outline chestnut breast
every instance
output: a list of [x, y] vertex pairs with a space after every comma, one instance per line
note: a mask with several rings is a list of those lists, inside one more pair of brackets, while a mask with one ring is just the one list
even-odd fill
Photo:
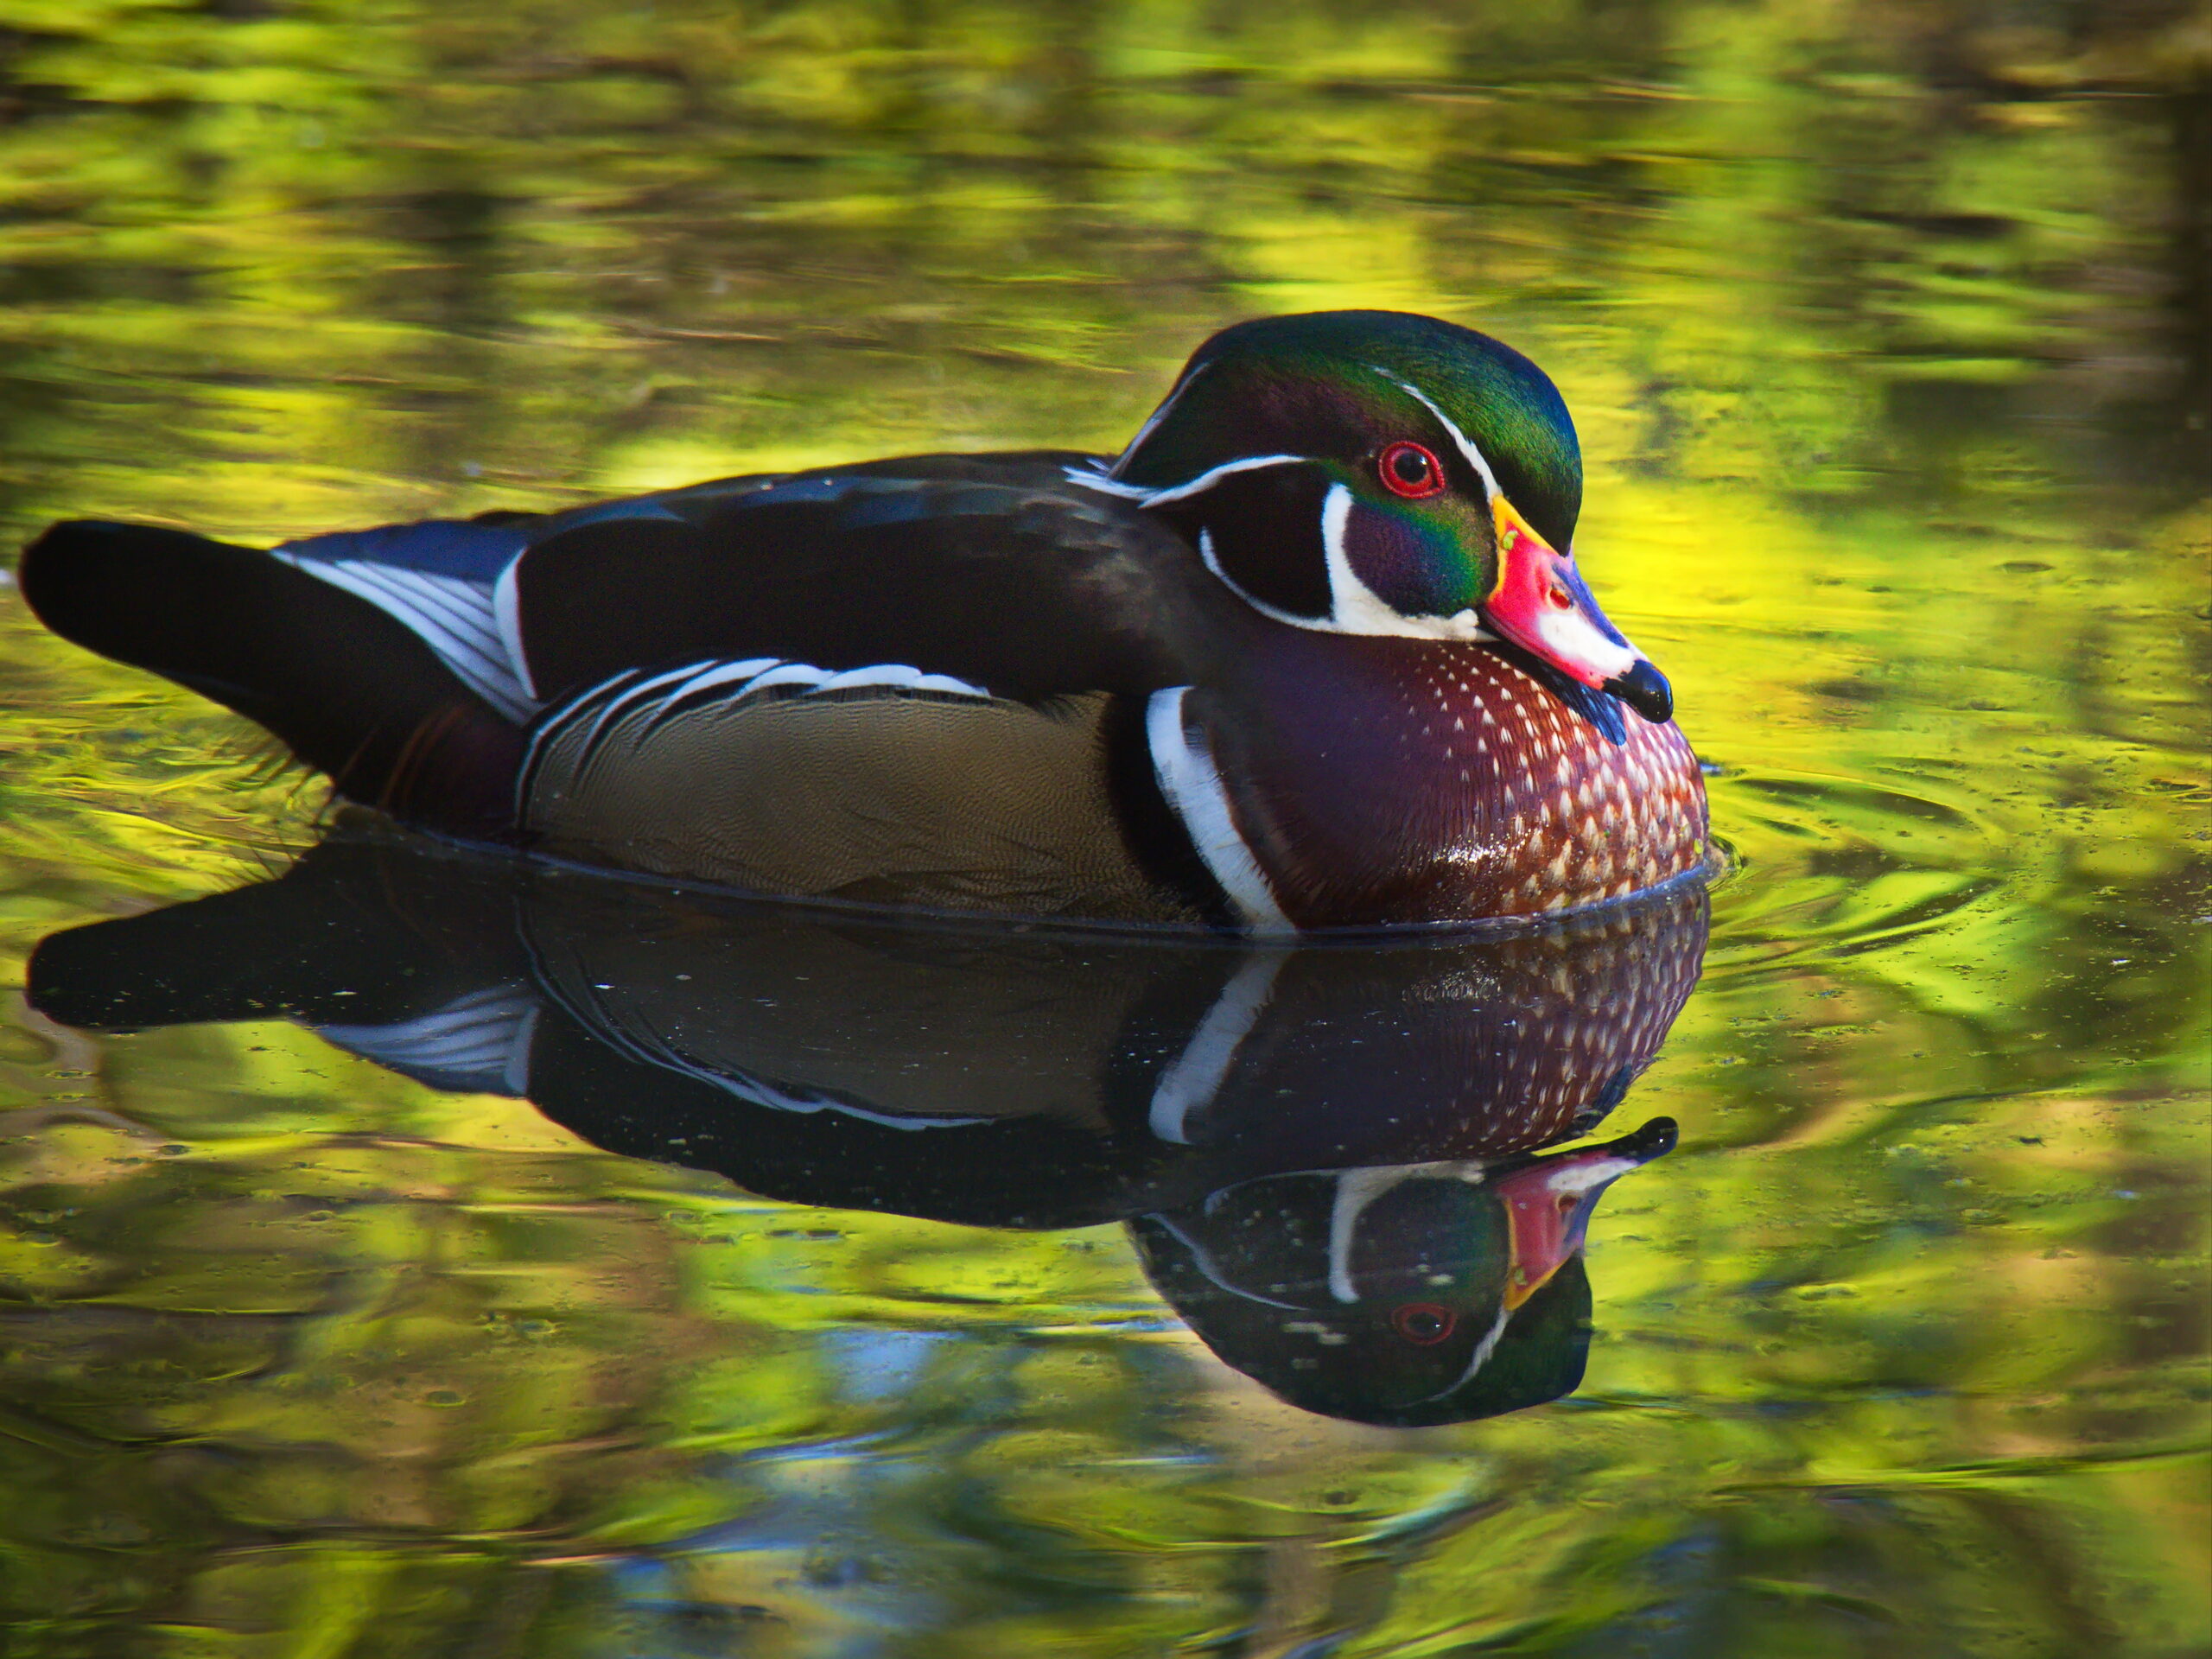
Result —
[[1623, 897], [1696, 868], [1707, 859], [1708, 822], [1701, 772], [1681, 732], [1622, 709], [1626, 741], [1618, 743], [1505, 652], [1483, 645], [1309, 632], [1255, 656], [1260, 672], [1236, 689], [1211, 691], [1200, 705], [1238, 829], [1290, 920], [1306, 928], [1539, 913]]

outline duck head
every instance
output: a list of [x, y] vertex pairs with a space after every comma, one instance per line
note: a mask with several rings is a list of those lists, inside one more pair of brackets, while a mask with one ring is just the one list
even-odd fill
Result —
[[1510, 642], [1584, 685], [1613, 694], [1655, 723], [1672, 715], [1668, 681], [1605, 617], [1575, 567], [1572, 538], [1582, 495], [1579, 443], [1565, 404], [1548, 378], [1527, 358], [1481, 333], [1437, 320], [1399, 312], [1350, 311], [1273, 317], [1240, 324], [1213, 336], [1191, 358], [1170, 393], [1100, 483], [1176, 523], [1215, 575], [1262, 614], [1301, 628], [1359, 634]]
[[1676, 1126], [1662, 1117], [1620, 1139], [1533, 1159], [1389, 1166], [1268, 1177], [1223, 1190], [1179, 1212], [1147, 1215], [1129, 1224], [1148, 1275], [1217, 1356], [1297, 1406], [1333, 1416], [1398, 1427], [1469, 1421], [1558, 1399], [1580, 1382], [1591, 1335], [1592, 1292], [1581, 1255], [1598, 1198], [1616, 1179], [1672, 1149]]

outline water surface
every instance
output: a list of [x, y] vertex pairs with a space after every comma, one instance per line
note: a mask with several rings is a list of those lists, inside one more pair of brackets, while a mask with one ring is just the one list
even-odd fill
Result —
[[[2212, 614], [2212, 81], [2183, 7], [1719, 4], [982, 3], [64, 6], [0, 3], [0, 524], [11, 543], [56, 516], [134, 516], [257, 540], [923, 448], [1120, 445], [1198, 339], [1255, 312], [1360, 304], [1433, 310], [1512, 340], [1560, 383], [1589, 460], [1580, 559], [1609, 612], [1669, 672], [1739, 869], [1694, 911], [1564, 944], [1544, 974], [1492, 945], [1356, 960], [891, 935], [567, 886], [550, 899], [366, 836], [279, 876], [324, 830], [321, 794], [207, 704], [52, 640], [0, 588], [0, 945], [11, 988], [48, 936], [110, 942], [64, 1024], [10, 994], [0, 1047], [0, 1605], [10, 1653], [211, 1655], [2192, 1655], [2206, 1647], [2208, 663]], [[1459, 1401], [1494, 1414], [1392, 1427], [1452, 1382], [1501, 1306], [1513, 1230], [1496, 1193], [1628, 1144], [1559, 1286], [1587, 1287], [1580, 1385]], [[1465, 1033], [1510, 1017], [1528, 1071]], [[1229, 1052], [1211, 1093], [1182, 1058]]]

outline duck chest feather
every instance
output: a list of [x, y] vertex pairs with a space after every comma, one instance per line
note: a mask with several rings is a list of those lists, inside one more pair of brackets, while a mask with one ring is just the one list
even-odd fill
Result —
[[1503, 652], [1484, 645], [1341, 637], [1297, 641], [1255, 656], [1255, 670], [1233, 690], [1202, 690], [1190, 700], [1189, 718], [1205, 727], [1238, 831], [1289, 921], [1300, 928], [1367, 925], [1459, 917], [1536, 914], [1624, 897], [1705, 866], [1709, 827], [1701, 771], [1678, 728], [1611, 709], [1605, 724]]

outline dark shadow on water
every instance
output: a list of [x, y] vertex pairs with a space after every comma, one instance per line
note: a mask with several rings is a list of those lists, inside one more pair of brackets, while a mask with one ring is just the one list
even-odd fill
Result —
[[439, 1089], [519, 1096], [594, 1145], [625, 1156], [709, 1171], [765, 1198], [1032, 1230], [1127, 1223], [1154, 1284], [1215, 1353], [1296, 1406], [1390, 1426], [1469, 1421], [1555, 1399], [1580, 1383], [1592, 1331], [1584, 1232], [1606, 1185], [1674, 1145], [1665, 1118], [1606, 1142], [1547, 1153], [1596, 1128], [1656, 1052], [1697, 978], [1707, 928], [1703, 890], [1514, 936], [1299, 948], [978, 931], [675, 894], [516, 862], [340, 838], [318, 848], [278, 880], [45, 939], [30, 965], [30, 1001], [63, 1024], [113, 1030], [290, 1016], [352, 1052]]

